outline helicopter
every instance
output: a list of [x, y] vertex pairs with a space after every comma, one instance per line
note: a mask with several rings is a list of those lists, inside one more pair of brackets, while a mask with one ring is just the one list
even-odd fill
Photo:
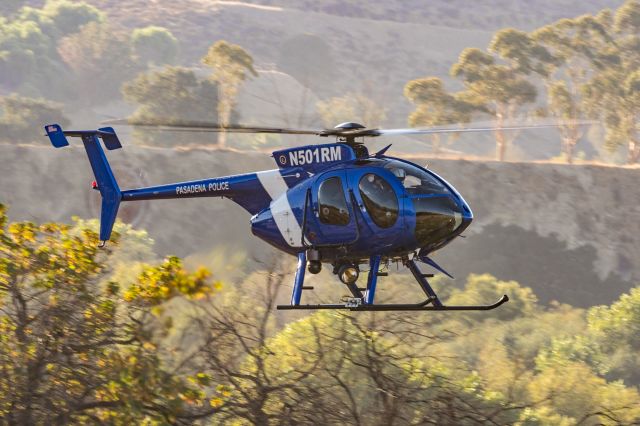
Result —
[[[298, 258], [290, 303], [276, 308], [287, 310], [312, 309], [344, 309], [354, 311], [479, 311], [495, 309], [509, 300], [507, 294], [491, 305], [444, 306], [427, 279], [435, 275], [422, 272], [418, 263], [423, 263], [452, 278], [450, 274], [431, 258], [430, 254], [452, 242], [466, 230], [473, 220], [472, 210], [459, 192], [443, 178], [434, 172], [409, 161], [385, 155], [391, 145], [371, 154], [363, 141], [371, 137], [416, 134], [457, 133], [495, 131], [491, 127], [449, 128], [368, 129], [360, 123], [344, 122], [331, 129], [316, 130], [239, 126], [219, 126], [192, 122], [159, 126], [191, 131], [294, 134], [336, 138], [335, 142], [281, 149], [272, 153], [278, 169], [124, 190], [120, 189], [100, 142], [109, 150], [120, 149], [122, 145], [113, 127], [103, 127], [96, 130], [64, 130], [57, 123], [43, 126], [53, 146], [59, 148], [69, 145], [67, 137], [81, 137], [95, 177], [92, 187], [100, 192], [102, 198], [99, 239], [101, 248], [110, 238], [120, 203], [133, 201], [208, 197], [229, 198], [251, 214], [250, 223], [252, 234], [279, 250]], [[374, 303], [378, 278], [388, 276], [389, 264], [394, 262], [407, 267], [425, 296], [419, 303]], [[301, 304], [303, 291], [314, 289], [304, 284], [306, 272], [317, 275], [325, 263], [352, 294], [338, 303], [326, 304]], [[505, 130], [552, 127], [557, 125], [527, 125], [501, 128]], [[366, 287], [357, 285], [362, 270], [368, 267]]]

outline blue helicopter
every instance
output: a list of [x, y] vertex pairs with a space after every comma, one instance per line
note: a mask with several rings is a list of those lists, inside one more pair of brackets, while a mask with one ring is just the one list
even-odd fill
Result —
[[[252, 233], [276, 248], [297, 257], [298, 261], [290, 305], [279, 305], [277, 309], [345, 309], [356, 311], [467, 311], [495, 309], [509, 300], [507, 294], [491, 305], [444, 306], [427, 279], [433, 276], [420, 271], [418, 261], [452, 277], [428, 255], [453, 241], [469, 226], [473, 218], [470, 207], [452, 185], [432, 171], [405, 160], [384, 155], [391, 145], [371, 155], [364, 143], [364, 138], [389, 135], [492, 131], [488, 128], [369, 129], [357, 123], [345, 122], [332, 129], [315, 130], [233, 126], [223, 128], [200, 123], [173, 125], [184, 130], [315, 135], [336, 138], [336, 142], [277, 150], [273, 154], [278, 169], [236, 175], [203, 179], [121, 191], [99, 141], [109, 150], [122, 148], [113, 127], [104, 127], [97, 130], [68, 131], [55, 124], [45, 125], [46, 133], [54, 147], [59, 148], [69, 145], [67, 137], [81, 137], [95, 177], [94, 187], [102, 196], [100, 231], [101, 246], [109, 240], [120, 203], [129, 201], [207, 197], [229, 198], [249, 212]], [[425, 295], [425, 300], [413, 304], [374, 304], [378, 278], [389, 275], [380, 269], [395, 261], [407, 267]], [[314, 288], [304, 285], [305, 273], [318, 274], [327, 263], [352, 295], [336, 304], [301, 304], [302, 292]], [[368, 269], [365, 288], [357, 285], [362, 265]], [[518, 129], [550, 126], [520, 126], [505, 129]]]

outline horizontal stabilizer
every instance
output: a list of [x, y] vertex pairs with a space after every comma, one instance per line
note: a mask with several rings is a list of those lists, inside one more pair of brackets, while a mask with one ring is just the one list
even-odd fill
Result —
[[59, 124], [50, 124], [45, 126], [44, 126], [46, 133], [54, 147], [59, 148], [69, 145], [69, 143], [66, 137], [87, 137], [96, 136], [102, 139], [106, 148], [112, 150], [121, 148], [122, 146], [113, 128], [111, 127], [106, 127], [95, 130], [63, 130]]
[[116, 134], [114, 129], [111, 127], [104, 127], [99, 129], [99, 135], [102, 139], [105, 145], [108, 150], [112, 150], [122, 148], [122, 146]]
[[68, 141], [65, 136], [62, 130], [60, 125], [56, 124], [45, 125], [44, 127], [47, 134], [53, 146], [57, 148], [61, 148], [69, 145]]

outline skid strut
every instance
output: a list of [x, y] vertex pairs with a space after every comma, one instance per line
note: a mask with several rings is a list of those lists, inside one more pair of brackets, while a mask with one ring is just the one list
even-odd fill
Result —
[[[424, 301], [414, 304], [375, 304], [374, 299], [378, 276], [385, 276], [387, 275], [378, 271], [382, 256], [371, 256], [370, 261], [370, 269], [368, 275], [366, 293], [362, 293], [355, 283], [348, 287], [355, 297], [345, 303], [339, 304], [300, 304], [302, 291], [310, 288], [303, 286], [306, 264], [306, 254], [302, 251], [298, 256], [298, 262], [291, 301], [291, 305], [278, 305], [277, 310], [306, 310], [329, 309], [338, 309], [354, 311], [483, 311], [495, 309], [509, 300], [508, 296], [504, 295], [495, 303], [488, 305], [459, 305], [447, 306], [442, 304], [434, 290], [428, 282], [427, 278], [433, 276], [429, 274], [423, 274], [415, 262], [408, 259], [404, 262], [428, 298]], [[357, 303], [353, 302], [357, 299]]]

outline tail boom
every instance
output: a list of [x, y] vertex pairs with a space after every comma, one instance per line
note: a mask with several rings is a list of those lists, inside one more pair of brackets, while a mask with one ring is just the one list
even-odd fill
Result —
[[193, 198], [212, 197], [228, 198], [237, 203], [251, 214], [255, 214], [268, 207], [274, 196], [271, 186], [264, 184], [265, 176], [273, 176], [282, 182], [282, 192], [297, 183], [301, 176], [299, 173], [286, 176], [282, 176], [280, 169], [261, 172], [236, 175], [173, 183], [164, 185], [127, 190], [122, 192], [122, 201]]
[[45, 129], [54, 147], [61, 148], [69, 145], [66, 136], [82, 138], [102, 199], [100, 238], [102, 243], [109, 240], [121, 201], [129, 201], [213, 197], [229, 198], [253, 215], [269, 207], [271, 202], [306, 178], [307, 174], [302, 168], [296, 167], [220, 177], [174, 183], [163, 185], [132, 189], [121, 191], [109, 164], [100, 142], [100, 138], [108, 150], [119, 149], [121, 145], [113, 129], [108, 127], [95, 130], [63, 131], [58, 124], [46, 125]]

